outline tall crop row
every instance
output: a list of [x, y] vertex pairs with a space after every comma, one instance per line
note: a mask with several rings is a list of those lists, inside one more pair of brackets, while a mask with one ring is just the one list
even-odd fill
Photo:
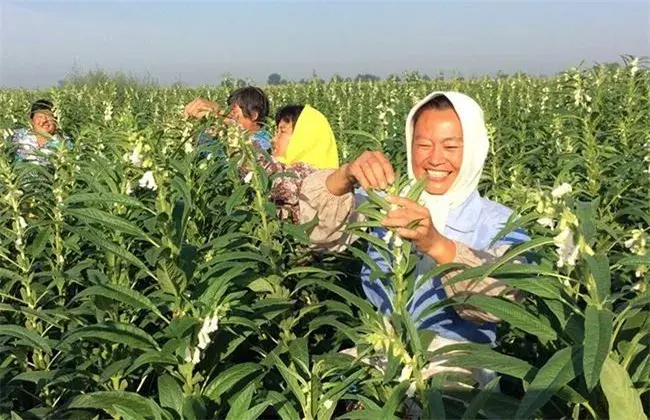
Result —
[[[0, 90], [0, 127], [5, 135], [28, 122], [25, 114], [30, 102], [45, 95], [54, 101], [61, 128], [74, 138], [74, 150], [59, 149], [45, 167], [13, 162], [6, 141], [0, 155], [0, 417], [5, 418], [210, 418], [324, 419], [350, 415], [366, 418], [395, 418], [415, 408], [426, 418], [644, 418], [650, 387], [650, 254], [650, 72], [635, 58], [618, 68], [573, 69], [551, 78], [516, 76], [477, 79], [425, 80], [408, 74], [403, 80], [293, 84], [267, 89], [274, 105], [310, 102], [330, 119], [344, 161], [369, 149], [385, 151], [398, 166], [404, 167], [403, 121], [412, 105], [432, 90], [458, 90], [475, 98], [485, 110], [492, 145], [480, 187], [482, 194], [515, 209], [520, 217], [508, 227], [523, 226], [533, 238], [490, 265], [460, 272], [452, 281], [495, 276], [527, 295], [521, 304], [494, 297], [472, 297], [468, 303], [502, 317], [497, 348], [464, 344], [429, 354], [426, 349], [433, 336], [418, 329], [397, 304], [394, 316], [381, 316], [362, 296], [358, 275], [365, 249], [363, 242], [341, 255], [312, 254], [307, 247], [308, 226], [297, 226], [278, 219], [269, 198], [270, 177], [256, 165], [252, 152], [237, 131], [222, 132], [221, 144], [198, 147], [195, 137], [213, 121], [184, 121], [182, 107], [196, 95], [223, 101], [229, 92], [225, 88], [141, 87], [107, 83], [91, 86], [55, 88], [48, 92]], [[466, 368], [481, 367], [498, 372], [501, 378], [480, 391], [465, 377], [422, 376], [421, 371], [432, 356], [444, 356], [450, 365]], [[393, 248], [378, 245], [396, 259], [388, 281], [406, 301], [415, 280], [407, 267], [413, 253], [409, 243]], [[340, 352], [355, 346], [369, 359], [388, 355], [382, 370]], [[514, 256], [526, 256], [534, 265], [508, 264]], [[378, 197], [364, 209], [371, 216], [382, 203]], [[458, 300], [446, 299], [439, 306], [458, 304]], [[253, 172], [245, 180], [241, 168]]]

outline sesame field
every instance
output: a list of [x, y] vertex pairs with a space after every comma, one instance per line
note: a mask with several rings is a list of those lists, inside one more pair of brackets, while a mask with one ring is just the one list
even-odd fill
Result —
[[[567, 70], [551, 77], [535, 78], [523, 75], [471, 79], [451, 78], [426, 80], [414, 74], [377, 82], [313, 82], [267, 87], [273, 110], [288, 103], [309, 103], [328, 117], [337, 139], [341, 162], [348, 162], [366, 150], [383, 150], [401, 172], [405, 172], [404, 122], [411, 107], [432, 90], [464, 92], [475, 99], [485, 112], [491, 144], [479, 190], [484, 196], [513, 208], [518, 216], [507, 228], [524, 228], [532, 239], [487, 266], [459, 271], [456, 281], [494, 276], [523, 293], [525, 299], [515, 303], [498, 297], [474, 296], [463, 302], [499, 316], [498, 346], [463, 344], [427, 352], [433, 334], [417, 329], [417, 319], [380, 315], [364, 296], [359, 280], [366, 240], [339, 254], [314, 255], [308, 248], [308, 226], [280, 220], [268, 199], [270, 179], [260, 170], [243, 182], [240, 166], [254, 167], [251, 151], [236, 131], [228, 130], [218, 146], [197, 146], [196, 137], [216, 121], [184, 120], [183, 107], [197, 95], [224, 103], [230, 90], [228, 86], [209, 88], [139, 86], [113, 82], [63, 86], [44, 91], [0, 90], [0, 129], [5, 137], [27, 124], [30, 103], [44, 97], [53, 101], [60, 128], [73, 139], [73, 149], [59, 148], [46, 165], [14, 162], [5, 140], [0, 158], [0, 419], [306, 419], [323, 420], [332, 418], [399, 419], [418, 411], [422, 418], [501, 418], [643, 419], [650, 408], [650, 69], [639, 59], [627, 59], [619, 65]], [[481, 390], [463, 373], [424, 377], [421, 373], [432, 357], [444, 357], [450, 367], [490, 369], [499, 375]], [[410, 246], [390, 251], [397, 257], [390, 282], [409, 282]], [[386, 356], [381, 370], [340, 352], [356, 345], [364, 359]], [[441, 301], [431, 311], [460, 303], [458, 298]], [[531, 264], [509, 263], [514, 256], [525, 256]]]

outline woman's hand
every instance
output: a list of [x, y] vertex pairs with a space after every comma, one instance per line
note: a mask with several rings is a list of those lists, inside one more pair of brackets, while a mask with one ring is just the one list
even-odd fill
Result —
[[428, 209], [407, 198], [391, 196], [386, 201], [398, 207], [390, 212], [381, 222], [382, 226], [395, 229], [396, 233], [402, 238], [411, 240], [419, 251], [428, 255], [439, 264], [445, 264], [453, 261], [456, 253], [456, 247], [454, 242], [441, 234], [434, 226]]
[[198, 119], [202, 118], [211, 113], [218, 115], [220, 114], [219, 109], [219, 105], [215, 102], [211, 101], [201, 98], [196, 98], [185, 107], [184, 112], [184, 118], [194, 118]]
[[393, 167], [389, 160], [383, 153], [376, 151], [366, 151], [354, 161], [342, 166], [328, 177], [327, 182], [327, 188], [332, 194], [340, 196], [353, 190], [355, 184], [359, 184], [365, 189], [385, 189], [395, 181], [395, 175]]

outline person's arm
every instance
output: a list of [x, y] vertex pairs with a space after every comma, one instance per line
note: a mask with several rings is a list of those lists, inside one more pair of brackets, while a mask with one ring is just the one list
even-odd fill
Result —
[[316, 171], [303, 180], [299, 193], [299, 223], [304, 224], [312, 221], [317, 218], [319, 222], [310, 233], [310, 242], [314, 248], [339, 252], [343, 250], [357, 239], [344, 229], [349, 221], [361, 220], [361, 215], [353, 211], [355, 207], [355, 197], [352, 191], [342, 195], [333, 195], [326, 186], [326, 180], [335, 171], [328, 169]]
[[194, 118], [199, 119], [204, 117], [210, 114], [221, 115], [221, 111], [217, 103], [206, 99], [200, 98], [196, 98], [185, 107], [184, 112], [184, 118]]
[[382, 152], [367, 151], [354, 161], [343, 165], [329, 175], [326, 182], [327, 188], [333, 195], [338, 196], [344, 195], [353, 191], [355, 185], [358, 184], [365, 190], [374, 189], [385, 189], [395, 181], [395, 175], [393, 167], [386, 156]]
[[[460, 297], [464, 295], [471, 295], [500, 296], [513, 301], [519, 301], [524, 297], [521, 293], [513, 289], [503, 282], [490, 276], [479, 281], [475, 278], [457, 282], [453, 280], [455, 276], [463, 272], [463, 270], [452, 270], [444, 275], [441, 280], [445, 291], [448, 297]], [[507, 235], [493, 246], [485, 250], [476, 250], [464, 244], [456, 242], [456, 252], [451, 262], [464, 264], [469, 267], [477, 267], [488, 264], [501, 257], [514, 245], [527, 241], [528, 237], [520, 231], [514, 231]], [[498, 317], [468, 305], [459, 304], [454, 307], [459, 316], [464, 319], [478, 324], [502, 321]], [[518, 256], [509, 263], [527, 263], [526, 259]]]
[[306, 177], [302, 183], [299, 197], [300, 223], [307, 223], [318, 217], [319, 223], [311, 232], [310, 238], [314, 247], [340, 251], [344, 249], [356, 240], [355, 236], [345, 231], [346, 224], [351, 221], [363, 221], [363, 216], [354, 211], [357, 199], [363, 199], [354, 195], [355, 186], [359, 185], [364, 189], [384, 189], [394, 182], [395, 177], [393, 168], [385, 155], [380, 152], [364, 152], [358, 159], [335, 170], [328, 169], [317, 171]]

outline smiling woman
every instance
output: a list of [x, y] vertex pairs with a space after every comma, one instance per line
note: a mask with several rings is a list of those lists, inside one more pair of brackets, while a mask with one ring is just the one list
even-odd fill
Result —
[[[374, 227], [370, 233], [379, 238], [388, 238], [394, 233], [405, 240], [410, 240], [418, 251], [416, 270], [419, 285], [406, 309], [419, 329], [435, 331], [438, 338], [432, 342], [430, 350], [455, 342], [496, 343], [495, 323], [501, 321], [495, 315], [459, 304], [432, 312], [425, 309], [449, 297], [477, 294], [517, 299], [517, 295], [496, 279], [486, 278], [479, 282], [463, 281], [451, 285], [446, 283], [455, 273], [451, 273], [431, 279], [423, 279], [424, 275], [438, 265], [459, 263], [472, 267], [481, 266], [501, 256], [513, 245], [528, 240], [527, 236], [519, 231], [510, 233], [492, 245], [493, 240], [504, 226], [512, 211], [506, 207], [480, 196], [477, 188], [489, 147], [489, 141], [482, 110], [474, 100], [463, 94], [455, 92], [433, 92], [413, 107], [407, 118], [405, 131], [409, 179], [424, 181], [424, 191], [414, 200], [404, 197], [388, 196], [387, 201], [393, 205], [381, 222], [381, 227]], [[339, 251], [351, 244], [356, 238], [344, 230], [347, 221], [359, 221], [363, 218], [357, 209], [369, 199], [369, 190], [386, 190], [396, 179], [392, 164], [382, 152], [365, 152], [355, 161], [336, 170], [317, 171], [304, 180], [301, 192], [300, 215], [303, 224], [318, 216], [319, 224], [310, 235], [316, 247]], [[376, 245], [370, 243], [367, 253], [373, 264], [365, 264], [361, 274], [362, 285], [367, 297], [380, 312], [389, 313], [399, 310], [390, 287], [386, 287], [384, 276], [390, 276], [393, 262], [386, 260]], [[479, 370], [472, 373], [481, 386], [490, 376]]]

